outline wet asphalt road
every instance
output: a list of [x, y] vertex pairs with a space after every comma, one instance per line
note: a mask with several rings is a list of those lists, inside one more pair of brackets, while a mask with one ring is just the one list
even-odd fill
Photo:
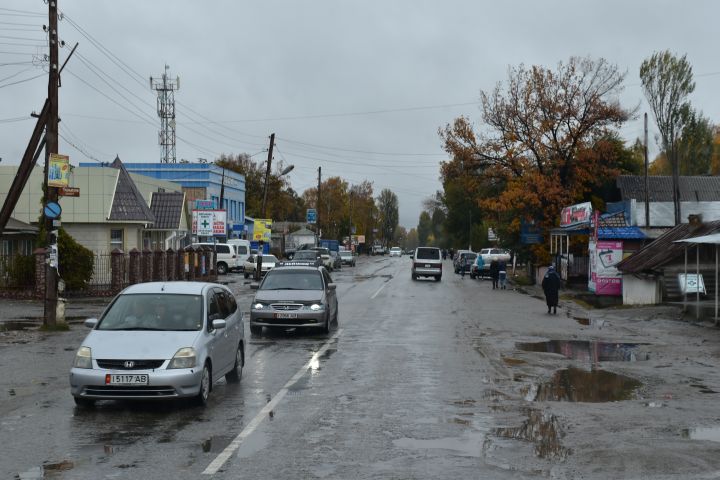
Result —
[[[547, 326], [526, 327], [532, 317], [555, 325], [564, 332], [573, 327], [591, 337], [599, 332], [564, 317], [545, 317], [541, 301], [514, 291], [492, 292], [488, 284], [453, 275], [446, 261], [443, 282], [410, 280], [409, 258], [362, 257], [355, 268], [346, 267], [332, 275], [338, 286], [340, 322], [327, 336], [294, 331], [267, 332], [249, 339], [241, 384], [216, 383], [207, 409], [180, 403], [101, 402], [92, 410], [75, 408], [67, 383], [68, 367], [86, 332], [79, 324], [66, 333], [47, 335], [33, 332], [0, 345], [1, 390], [0, 417], [0, 478], [125, 479], [205, 478], [212, 479], [264, 478], [271, 479], [326, 478], [356, 479], [521, 478], [578, 478], [578, 471], [561, 466], [572, 450], [561, 445], [564, 428], [553, 413], [527, 407], [533, 391], [524, 380], [532, 377], [531, 360], [548, 375], [547, 354], [532, 353], [524, 357], [513, 350], [515, 342], [540, 338]], [[242, 310], [248, 311], [252, 294], [240, 275], [229, 275]], [[571, 415], [578, 404], [558, 404]], [[242, 441], [232, 443], [242, 431]]]

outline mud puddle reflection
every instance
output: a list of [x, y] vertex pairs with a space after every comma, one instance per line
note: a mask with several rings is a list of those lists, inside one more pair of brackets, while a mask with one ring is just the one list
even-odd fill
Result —
[[494, 432], [496, 436], [503, 438], [527, 441], [533, 443], [535, 455], [542, 458], [565, 459], [568, 455], [572, 453], [571, 449], [562, 446], [561, 439], [564, 435], [559, 422], [556, 416], [536, 410], [528, 410], [528, 419], [519, 427], [498, 428]]
[[569, 359], [590, 362], [623, 361], [630, 362], [649, 359], [647, 352], [639, 352], [638, 347], [643, 344], [633, 343], [618, 343], [594, 341], [568, 340], [548, 340], [550, 341], [526, 343], [517, 343], [515, 347], [520, 350], [529, 352], [552, 353], [560, 354]]
[[707, 441], [720, 442], [720, 427], [696, 427], [698, 428], [684, 429], [682, 432], [682, 438], [688, 438], [692, 440], [703, 440]]
[[629, 400], [635, 397], [636, 390], [643, 384], [639, 381], [626, 376], [602, 370], [587, 371], [575, 368], [569, 368], [557, 371], [549, 382], [540, 385], [528, 396], [528, 400], [543, 401], [559, 401], [596, 403]]

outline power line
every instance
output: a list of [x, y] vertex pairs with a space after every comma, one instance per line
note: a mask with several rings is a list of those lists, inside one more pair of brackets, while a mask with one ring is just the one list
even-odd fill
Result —
[[21, 117], [15, 117], [3, 119], [0, 119], [0, 123], [13, 123], [23, 121], [32, 120], [32, 117], [28, 116], [25, 116]]
[[304, 142], [292, 140], [285, 138], [282, 139], [287, 142], [301, 145], [310, 146], [322, 149], [342, 151], [354, 153], [370, 154], [374, 155], [395, 156], [442, 156], [442, 154], [432, 153], [411, 153], [389, 152], [378, 152], [358, 150], [346, 148], [326, 146]]
[[15, 85], [33, 80], [38, 78], [42, 76], [46, 76], [45, 72], [41, 73], [41, 74], [24, 79], [9, 83], [0, 85], [0, 88], [3, 88]]
[[45, 14], [43, 13], [35, 12], [27, 10], [21, 10], [2, 7], [0, 7], [0, 11], [4, 11], [16, 13], [20, 13], [27, 14], [35, 16], [45, 16]]

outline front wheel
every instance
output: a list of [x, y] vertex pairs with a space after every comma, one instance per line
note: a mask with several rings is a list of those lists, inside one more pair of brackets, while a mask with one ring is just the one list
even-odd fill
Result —
[[75, 405], [81, 408], [91, 408], [95, 406], [95, 401], [96, 400], [87, 398], [74, 396]]
[[248, 272], [244, 272], [244, 278], [247, 279], [249, 278], [250, 274]]
[[252, 335], [256, 335], [258, 336], [261, 334], [262, 330], [262, 326], [260, 326], [250, 325], [250, 331]]
[[217, 267], [218, 274], [223, 275], [227, 274], [228, 270], [228, 268], [227, 264], [223, 263], [219, 263], [218, 262]]
[[417, 280], [417, 278], [418, 278], [416, 274], [413, 273], [411, 276], [412, 278], [412, 280]]
[[234, 365], [232, 370], [228, 372], [225, 376], [226, 380], [231, 383], [239, 383], [242, 377], [242, 372], [244, 364], [243, 357], [243, 352], [241, 344], [238, 344]]
[[325, 321], [322, 329], [324, 334], [328, 334], [330, 331], [330, 316], [329, 311], [326, 315]]
[[436, 277], [435, 275], [435, 280], [439, 282], [440, 280], [441, 282], [441, 275], [437, 275]]
[[195, 404], [202, 407], [206, 406], [209, 398], [211, 387], [211, 375], [210, 368], [207, 362], [203, 367], [200, 383], [200, 389], [197, 395], [194, 399]]

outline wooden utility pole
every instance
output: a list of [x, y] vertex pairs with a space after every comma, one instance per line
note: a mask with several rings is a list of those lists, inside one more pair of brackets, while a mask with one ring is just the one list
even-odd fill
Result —
[[650, 216], [649, 193], [649, 168], [648, 145], [648, 116], [646, 112], [644, 115], [644, 145], [645, 185], [645, 225], [646, 229], [650, 228]]
[[[58, 154], [59, 146], [58, 134], [59, 114], [59, 50], [58, 15], [57, 0], [48, 0], [49, 14], [49, 27], [48, 31], [49, 43], [49, 70], [48, 93], [49, 110], [46, 131], [46, 157], [44, 181], [46, 190], [45, 195], [46, 202], [58, 202], [58, 188], [48, 186], [48, 174], [50, 154]], [[57, 270], [47, 262], [45, 269], [46, 276], [44, 310], [44, 325], [49, 326], [55, 326], [56, 322], [57, 295]], [[53, 241], [53, 220], [45, 216], [44, 223], [47, 245], [49, 249]]]
[[[262, 219], [265, 219], [267, 214], [266, 210], [267, 200], [267, 194], [270, 172], [271, 174], [271, 166], [274, 143], [275, 133], [272, 133], [270, 137], [270, 142], [268, 151], [268, 155], [264, 183], [262, 210]], [[259, 281], [261, 277], [261, 273], [264, 250], [264, 241], [261, 237], [258, 242], [259, 247], [258, 252], [256, 266], [255, 279]]]

